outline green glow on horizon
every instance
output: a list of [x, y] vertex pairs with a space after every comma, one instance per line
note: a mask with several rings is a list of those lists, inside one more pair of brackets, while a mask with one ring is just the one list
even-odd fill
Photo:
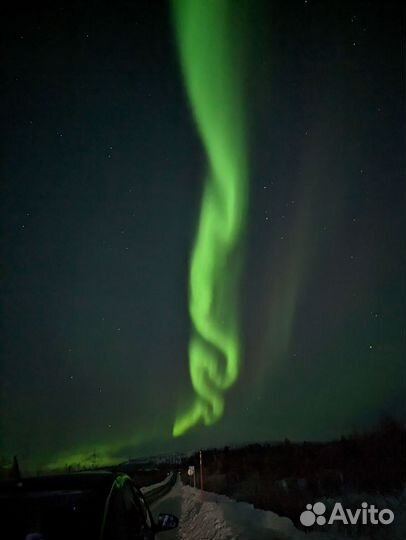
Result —
[[39, 458], [32, 460], [31, 467], [36, 467], [46, 471], [63, 470], [70, 466], [82, 468], [91, 468], [93, 463], [99, 466], [106, 466], [116, 464], [121, 461], [128, 459], [128, 448], [130, 445], [135, 448], [148, 438], [151, 439], [151, 435], [144, 432], [137, 435], [138, 436], [120, 437], [115, 441], [103, 443], [101, 442], [92, 444], [88, 443], [64, 452], [55, 452], [52, 459], [44, 460]]
[[[27, 468], [32, 471], [58, 471], [65, 470], [69, 467], [75, 469], [90, 469], [94, 467], [114, 465], [132, 458], [145, 455], [150, 451], [145, 447], [153, 445], [155, 451], [160, 451], [162, 444], [171, 441], [171, 434], [166, 423], [147, 427], [134, 427], [132, 431], [114, 434], [110, 432], [108, 440], [100, 436], [90, 435], [86, 442], [74, 444], [69, 448], [49, 451], [45, 454], [41, 452], [23, 461], [25, 470]], [[164, 426], [166, 427], [164, 436], [163, 434]]]
[[233, 4], [228, 0], [173, 0], [174, 20], [183, 75], [194, 118], [208, 157], [208, 171], [205, 181], [196, 236], [191, 256], [189, 291], [189, 310], [194, 329], [189, 344], [189, 364], [191, 380], [196, 396], [194, 404], [175, 419], [172, 436], [179, 436], [201, 421], [207, 426], [221, 419], [224, 409], [224, 391], [234, 384], [239, 374], [241, 354], [238, 289], [242, 263], [242, 241], [246, 225], [248, 190], [247, 148], [243, 108], [242, 75], [237, 48], [239, 41], [233, 33], [236, 27], [233, 20]]

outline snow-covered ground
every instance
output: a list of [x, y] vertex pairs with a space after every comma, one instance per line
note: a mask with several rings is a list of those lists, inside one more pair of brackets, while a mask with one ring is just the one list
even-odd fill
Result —
[[339, 538], [330, 534], [316, 533], [305, 533], [296, 529], [291, 520], [269, 511], [258, 510], [248, 503], [237, 502], [225, 496], [201, 491], [192, 487], [183, 485], [179, 479], [170, 493], [153, 505], [152, 510], [155, 516], [160, 512], [173, 512], [179, 516], [179, 529], [166, 538], [181, 540], [321, 540], [334, 540]]
[[[199, 490], [182, 484], [179, 477], [174, 487], [166, 496], [152, 505], [152, 512], [156, 518], [160, 512], [169, 512], [179, 516], [179, 529], [165, 533], [165, 540], [351, 540], [355, 538], [361, 540], [370, 540], [370, 535], [361, 533], [352, 527], [335, 531], [330, 528], [318, 531], [310, 531], [306, 533], [296, 528], [290, 519], [278, 515], [273, 512], [256, 509], [250, 504], [233, 500], [225, 496]], [[397, 523], [395, 527], [382, 528], [372, 536], [377, 540], [406, 540], [406, 535], [402, 533], [404, 526], [405, 502], [399, 505], [395, 514]]]

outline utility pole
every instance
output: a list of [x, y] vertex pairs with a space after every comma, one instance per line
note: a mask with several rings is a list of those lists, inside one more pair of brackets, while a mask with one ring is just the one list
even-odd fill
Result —
[[201, 450], [199, 454], [200, 458], [200, 488], [203, 492], [203, 469], [202, 456], [202, 452]]

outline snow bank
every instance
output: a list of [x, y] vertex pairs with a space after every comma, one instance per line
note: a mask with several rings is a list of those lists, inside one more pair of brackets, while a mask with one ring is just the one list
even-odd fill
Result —
[[255, 509], [251, 504], [235, 501], [225, 496], [198, 490], [189, 486], [180, 485], [179, 481], [175, 486], [173, 495], [181, 494], [182, 500], [179, 533], [179, 540], [323, 540], [333, 540], [334, 536], [317, 533], [305, 533], [296, 529], [293, 523], [290, 519], [280, 516], [272, 512]]

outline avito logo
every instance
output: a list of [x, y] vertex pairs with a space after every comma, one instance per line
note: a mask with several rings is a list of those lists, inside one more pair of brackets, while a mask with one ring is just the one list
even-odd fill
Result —
[[315, 524], [322, 526], [328, 524], [341, 523], [347, 525], [354, 525], [358, 523], [365, 524], [380, 525], [390, 525], [394, 520], [394, 513], [389, 509], [384, 509], [380, 510], [373, 505], [369, 505], [365, 502], [362, 503], [360, 508], [353, 510], [343, 507], [341, 503], [337, 502], [334, 506], [332, 512], [328, 518], [324, 515], [326, 512], [326, 507], [324, 503], [320, 502], [313, 504], [307, 504], [306, 509], [300, 516], [300, 521], [304, 526], [309, 527]]

